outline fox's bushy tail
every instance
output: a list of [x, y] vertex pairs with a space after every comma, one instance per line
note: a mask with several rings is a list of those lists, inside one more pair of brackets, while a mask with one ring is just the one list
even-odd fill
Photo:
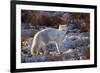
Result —
[[37, 52], [39, 47], [39, 41], [40, 43], [39, 38], [39, 33], [36, 33], [34, 37], [32, 42], [31, 53], [32, 55], [36, 55]]

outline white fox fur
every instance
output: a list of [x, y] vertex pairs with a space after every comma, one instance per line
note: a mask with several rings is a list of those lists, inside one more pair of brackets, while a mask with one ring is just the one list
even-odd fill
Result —
[[34, 37], [32, 42], [31, 53], [33, 55], [37, 55], [40, 49], [43, 48], [44, 51], [46, 51], [46, 44], [47, 44], [52, 41], [55, 43], [57, 50], [57, 51], [60, 55], [60, 51], [59, 48], [60, 50], [60, 45], [62, 42], [66, 34], [66, 30], [65, 26], [67, 25], [60, 25], [59, 28], [59, 30], [54, 28], [47, 28], [40, 31], [36, 33]]

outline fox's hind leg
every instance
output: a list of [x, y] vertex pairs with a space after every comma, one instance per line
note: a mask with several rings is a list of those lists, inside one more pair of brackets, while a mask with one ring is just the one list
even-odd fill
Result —
[[42, 55], [46, 53], [46, 44], [44, 42], [40, 42], [40, 43], [39, 47], [37, 51], [37, 55]]

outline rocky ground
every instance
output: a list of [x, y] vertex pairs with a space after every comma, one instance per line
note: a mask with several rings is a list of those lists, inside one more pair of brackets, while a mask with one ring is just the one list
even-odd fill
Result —
[[[80, 30], [78, 29], [73, 29], [69, 28], [72, 30], [69, 30], [67, 34], [66, 35], [66, 36], [63, 41], [62, 45], [63, 49], [60, 49], [61, 53], [59, 54], [57, 54], [55, 45], [51, 44], [47, 45], [47, 47], [48, 53], [44, 54], [40, 53], [40, 54], [36, 56], [32, 56], [30, 52], [30, 50], [32, 42], [32, 37], [26, 36], [28, 37], [24, 37], [21, 39], [23, 39], [21, 43], [22, 43], [21, 46], [22, 44], [21, 49], [21, 61], [22, 63], [33, 62], [38, 62], [53, 61], [62, 61], [77, 60], [83, 60], [90, 59], [90, 32], [80, 32]], [[30, 33], [25, 33], [27, 34], [31, 34], [31, 31], [33, 32], [34, 30], [30, 30], [29, 29]], [[23, 30], [22, 32], [25, 34], [24, 32], [29, 31], [27, 30]], [[21, 35], [24, 36], [26, 35]]]

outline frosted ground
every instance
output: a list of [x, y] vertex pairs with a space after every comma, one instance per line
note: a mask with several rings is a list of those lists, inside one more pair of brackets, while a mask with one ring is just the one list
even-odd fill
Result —
[[[75, 28], [72, 27], [74, 27], [73, 24], [70, 24], [67, 29], [68, 29], [68, 30], [61, 46], [62, 48], [61, 50], [60, 48], [61, 54], [57, 54], [57, 52], [56, 48], [54, 44], [50, 44], [46, 45], [47, 52], [45, 55], [42, 50], [40, 50], [40, 54], [36, 56], [32, 56], [30, 52], [30, 50], [32, 43], [33, 36], [31, 36], [37, 32], [37, 30], [33, 29], [24, 29], [22, 28], [21, 34], [22, 32], [22, 37], [25, 37], [23, 36], [27, 37], [23, 42], [20, 42], [24, 45], [21, 46], [21, 61], [22, 63], [33, 62], [38, 62], [53, 61], [63, 61], [78, 60], [85, 60], [90, 59], [90, 32], [80, 32], [80, 30]], [[43, 29], [45, 28], [41, 28], [41, 30]], [[28, 37], [29, 35], [31, 37]]]

